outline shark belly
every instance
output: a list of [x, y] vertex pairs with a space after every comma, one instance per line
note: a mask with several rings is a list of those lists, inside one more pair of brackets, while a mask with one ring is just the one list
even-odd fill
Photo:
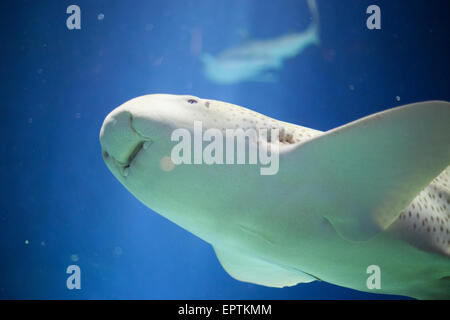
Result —
[[[274, 265], [280, 265], [288, 269], [300, 270], [304, 273], [333, 284], [368, 292], [394, 294], [429, 299], [450, 299], [450, 211], [448, 207], [450, 195], [447, 183], [450, 179], [450, 167], [448, 167], [429, 184], [402, 212], [394, 223], [384, 231], [367, 241], [353, 241], [343, 238], [321, 214], [313, 213], [308, 221], [309, 236], [302, 236], [302, 240], [283, 236], [299, 233], [305, 235], [306, 231], [301, 226], [306, 221], [296, 222], [287, 215], [277, 212], [279, 219], [286, 219], [282, 222], [277, 221], [279, 233], [263, 237], [264, 231], [252, 232], [252, 241], [239, 241], [246, 246], [240, 250], [256, 253], [264, 260], [273, 261]], [[377, 265], [381, 271], [381, 289], [369, 289], [366, 282], [368, 277], [367, 267]], [[308, 212], [308, 208], [297, 205], [296, 209]], [[286, 209], [291, 212], [294, 208]]]

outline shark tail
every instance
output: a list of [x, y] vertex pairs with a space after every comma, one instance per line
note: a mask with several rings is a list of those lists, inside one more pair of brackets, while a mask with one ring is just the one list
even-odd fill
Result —
[[317, 5], [316, 0], [307, 0], [307, 4], [310, 11], [312, 17], [312, 21], [309, 30], [313, 35], [314, 39], [314, 43], [318, 44], [320, 43], [319, 30], [319, 13]]

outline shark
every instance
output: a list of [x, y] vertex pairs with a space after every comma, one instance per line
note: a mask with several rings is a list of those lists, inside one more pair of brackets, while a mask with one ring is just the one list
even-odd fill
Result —
[[276, 76], [269, 72], [282, 68], [284, 60], [297, 56], [307, 48], [320, 43], [319, 34], [319, 16], [317, 6], [315, 0], [307, 0], [312, 16], [312, 21], [309, 27], [305, 31], [287, 34], [273, 39], [249, 41], [242, 45], [237, 47], [227, 49], [215, 56], [205, 52], [201, 57], [204, 67], [204, 73], [207, 78], [212, 81], [219, 84], [232, 84], [246, 81], [267, 82], [276, 82]]
[[[281, 288], [316, 281], [321, 281], [361, 291], [400, 295], [423, 299], [450, 299], [450, 103], [443, 101], [425, 101], [388, 109], [324, 132], [274, 119], [234, 104], [187, 95], [151, 94], [129, 100], [106, 115], [100, 131], [100, 143], [104, 162], [118, 181], [139, 200], [151, 209], [212, 245], [219, 261], [227, 273], [238, 280], [264, 286]], [[201, 121], [204, 127], [222, 131], [235, 128], [275, 128], [279, 130], [279, 137], [256, 137], [258, 144], [267, 148], [277, 143], [278, 148], [269, 149], [279, 156], [279, 171], [273, 175], [262, 175], [255, 165], [186, 164], [168, 165], [175, 142], [171, 139], [173, 131], [182, 128], [193, 133], [195, 121]], [[380, 269], [380, 286], [374, 289], [368, 286], [368, 269], [371, 265]]]

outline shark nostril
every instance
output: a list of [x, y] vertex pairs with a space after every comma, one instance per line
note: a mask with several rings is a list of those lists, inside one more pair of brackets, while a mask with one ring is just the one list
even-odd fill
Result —
[[106, 159], [110, 157], [109, 156], [108, 152], [104, 150], [102, 154], [104, 155], [102, 156]]

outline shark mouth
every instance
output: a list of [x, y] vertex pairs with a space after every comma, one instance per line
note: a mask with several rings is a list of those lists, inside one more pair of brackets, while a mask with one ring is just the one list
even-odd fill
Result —
[[149, 140], [143, 140], [138, 143], [132, 148], [130, 153], [125, 162], [122, 162], [109, 155], [107, 151], [103, 151], [103, 156], [105, 160], [105, 161], [109, 158], [110, 158], [112, 163], [118, 170], [123, 177], [127, 177], [129, 173], [129, 168], [133, 165], [134, 161], [139, 154], [142, 150], [147, 150], [153, 141]]
[[133, 117], [132, 113], [126, 110], [120, 110], [111, 112], [105, 119], [100, 134], [100, 141], [103, 151], [103, 159], [113, 172], [117, 173], [118, 176], [124, 177], [128, 176], [130, 167], [132, 167], [141, 151], [146, 149], [154, 142], [150, 138], [140, 133], [134, 126]]
[[144, 141], [142, 141], [138, 143], [131, 152], [129, 156], [128, 157], [127, 163], [124, 167], [124, 168], [128, 168], [133, 161], [136, 157], [139, 152], [143, 149]]
[[151, 144], [153, 142], [150, 140], [146, 140], [144, 141], [140, 141], [132, 150], [130, 154], [126, 163], [122, 165], [122, 167], [120, 171], [121, 173], [124, 177], [128, 176], [130, 165], [131, 167], [134, 162], [134, 161], [138, 155], [142, 150], [147, 150]]

